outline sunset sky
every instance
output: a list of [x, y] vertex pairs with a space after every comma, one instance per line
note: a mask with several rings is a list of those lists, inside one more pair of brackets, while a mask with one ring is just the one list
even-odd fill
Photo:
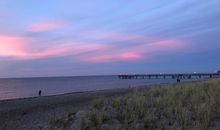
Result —
[[0, 77], [24, 77], [47, 76], [63, 76], [86, 75], [99, 75], [129, 73], [164, 73], [187, 72], [213, 72], [220, 69], [220, 0], [180, 0], [176, 1], [172, 0], [162, 0], [158, 1], [152, 0], [74, 0], [0, 0]]

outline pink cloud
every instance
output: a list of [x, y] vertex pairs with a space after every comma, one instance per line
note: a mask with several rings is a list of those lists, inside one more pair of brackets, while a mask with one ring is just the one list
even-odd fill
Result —
[[27, 50], [27, 45], [25, 43], [25, 39], [21, 37], [15, 36], [0, 35], [0, 56], [11, 57], [24, 57], [27, 55], [26, 48]]
[[[144, 61], [148, 60], [153, 57], [158, 53], [166, 55], [171, 53], [175, 53], [180, 51], [184, 51], [186, 47], [184, 43], [178, 40], [174, 39], [160, 39], [151, 37], [147, 37], [140, 35], [123, 34], [119, 34], [115, 33], [115, 34], [108, 35], [109, 33], [103, 34], [99, 36], [107, 42], [112, 38], [115, 40], [130, 40], [134, 41], [134, 42], [126, 46], [125, 42], [122, 44], [118, 43], [114, 44], [96, 43], [91, 42], [81, 43], [77, 42], [59, 43], [54, 44], [48, 43], [41, 43], [36, 45], [41, 46], [40, 44], [47, 44], [51, 46], [43, 48], [39, 48], [29, 41], [38, 39], [31, 39], [31, 40], [27, 37], [23, 37], [7, 35], [0, 35], [0, 57], [10, 57], [18, 59], [28, 60], [33, 59], [38, 59], [56, 57], [60, 57], [67, 56], [71, 57], [75, 60], [86, 62], [99, 63], [113, 62], [128, 61]], [[137, 45], [135, 41], [138, 41]], [[97, 36], [99, 35], [94, 35]]]
[[119, 55], [119, 59], [126, 60], [135, 60], [143, 58], [144, 57], [140, 54], [135, 52], [125, 52], [127, 53], [123, 53]]
[[71, 43], [65, 44], [66, 43], [62, 44], [59, 44], [47, 49], [39, 51], [31, 55], [34, 56], [31, 58], [44, 58], [53, 57], [70, 56], [74, 56], [82, 53], [96, 51], [101, 49], [104, 50], [108, 48], [108, 46], [106, 45], [95, 44], [83, 45], [79, 43]]
[[184, 49], [185, 47], [185, 45], [181, 42], [177, 40], [169, 39], [161, 39], [157, 41], [156, 39], [155, 41], [148, 43], [148, 42], [134, 47], [131, 49], [136, 50], [143, 53], [147, 53], [162, 52], [167, 52], [165, 53], [169, 52], [173, 53], [177, 51], [180, 51], [180, 49]]
[[178, 40], [172, 39], [155, 39], [151, 38], [151, 39], [141, 43], [142, 44], [131, 44], [128, 46], [121, 47], [120, 45], [116, 44], [112, 45], [111, 49], [107, 51], [102, 51], [100, 50], [94, 53], [90, 54], [91, 53], [78, 56], [77, 57], [78, 60], [87, 62], [100, 63], [112, 62], [125, 61], [144, 61], [152, 59], [153, 56], [154, 58], [154, 55], [159, 53], [165, 55], [172, 53], [183, 51], [185, 51], [186, 45], [185, 47], [184, 43]]
[[125, 52], [127, 53], [123, 53], [115, 54], [117, 53], [101, 54], [89, 55], [77, 56], [76, 58], [81, 61], [87, 62], [98, 63], [106, 63], [111, 62], [126, 61], [136, 61], [143, 58], [141, 54], [134, 52]]
[[64, 23], [63, 22], [51, 21], [48, 21], [44, 22], [36, 23], [30, 26], [28, 30], [32, 32], [39, 32], [52, 31], [56, 29], [58, 29], [62, 27], [63, 25], [64, 27]]
[[68, 56], [72, 55], [71, 56], [77, 55], [83, 53], [96, 51], [101, 50], [106, 50], [110, 47], [108, 45], [96, 44], [92, 43], [88, 44], [78, 43], [62, 43], [52, 46], [48, 48], [41, 49], [37, 49], [32, 45], [29, 43], [29, 39], [25, 37], [21, 37], [8, 35], [0, 35], [0, 57], [10, 57], [14, 58], [27, 60], [30, 59], [37, 59], [55, 57]]
[[[76, 57], [75, 58], [80, 61], [96, 63], [106, 63], [111, 62], [130, 61], [149, 61], [155, 54], [160, 53], [164, 53], [164, 55], [168, 54], [169, 53], [174, 53], [172, 52], [177, 51], [180, 49], [184, 49], [178, 45], [180, 43], [175, 43], [176, 49], [175, 47], [169, 48], [170, 43], [166, 41], [167, 42], [160, 42], [160, 44], [154, 43], [150, 44], [138, 45], [139, 46], [126, 47], [122, 49], [116, 46], [117, 47], [111, 47], [114, 48], [107, 51], [108, 52], [102, 51], [98, 51], [91, 54], [90, 53], [86, 54], [80, 55]], [[163, 46], [159, 45], [163, 43]], [[166, 44], [168, 45], [166, 48]]]

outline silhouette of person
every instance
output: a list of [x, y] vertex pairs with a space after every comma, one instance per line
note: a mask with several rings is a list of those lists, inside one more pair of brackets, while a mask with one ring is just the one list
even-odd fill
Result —
[[41, 96], [42, 92], [43, 91], [39, 90], [38, 95]]

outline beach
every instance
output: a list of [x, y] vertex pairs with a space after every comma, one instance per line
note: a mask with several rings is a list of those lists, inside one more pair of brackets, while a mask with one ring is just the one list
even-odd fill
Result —
[[166, 0], [157, 1], [153, 0], [66, 0], [0, 0], [0, 126], [0, 130], [220, 130], [220, 62], [219, 58], [220, 52], [220, 0], [180, 0], [176, 1]]
[[[123, 124], [126, 116], [130, 120], [131, 116], [134, 120], [140, 111], [144, 111], [150, 113], [147, 115], [149, 126], [145, 129], [145, 125], [141, 123], [141, 119], [136, 125], [138, 125], [137, 130], [146, 130], [154, 128], [163, 128], [166, 130], [173, 128], [178, 128], [180, 129], [189, 125], [191, 129], [206, 130], [219, 130], [220, 126], [220, 116], [212, 111], [211, 110], [215, 108], [219, 113], [220, 100], [212, 98], [218, 95], [218, 87], [213, 90], [211, 86], [219, 86], [219, 85], [220, 79], [212, 79], [208, 80], [181, 83], [165, 84], [147, 86], [143, 86], [131, 88], [111, 89], [105, 90], [81, 92], [69, 93], [60, 95], [36, 97], [8, 100], [0, 101], [0, 129], [3, 130], [68, 130], [89, 129], [117, 130], [121, 128], [126, 129]], [[117, 114], [125, 114], [121, 120], [122, 120], [120, 125], [119, 120], [116, 116], [112, 116], [118, 112], [114, 112], [108, 121], [100, 120], [103, 114], [110, 113], [115, 110], [115, 103], [117, 108], [123, 110]], [[177, 114], [177, 119], [173, 119], [173, 115], [170, 116], [174, 126], [169, 126], [170, 124], [170, 119], [165, 118], [162, 116], [153, 123], [151, 120], [155, 120], [159, 113], [167, 115], [173, 109], [179, 111]], [[202, 112], [198, 116], [194, 119], [190, 116], [196, 114], [191, 111], [185, 112], [188, 108], [190, 103], [198, 105], [194, 107], [199, 109], [197, 110]], [[88, 128], [81, 128], [82, 122], [79, 123], [83, 115], [88, 122], [83, 124]], [[187, 99], [186, 107], [177, 107], [179, 106], [174, 104], [179, 102], [186, 102]], [[209, 99], [203, 91], [205, 90], [208, 93], [212, 93], [213, 97]], [[210, 110], [209, 119], [205, 116], [206, 110]], [[213, 104], [204, 108], [204, 104], [209, 104], [210, 101]], [[132, 129], [133, 123], [125, 127]], [[204, 102], [200, 102], [200, 97], [204, 98]], [[168, 123], [169, 125], [164, 125], [159, 122]], [[174, 97], [178, 92], [181, 96]], [[142, 107], [142, 102], [148, 107]], [[178, 114], [183, 114], [180, 120]], [[126, 111], [132, 108], [132, 111], [128, 112]], [[151, 118], [152, 113], [156, 114]], [[173, 123], [180, 121], [180, 124]], [[145, 114], [141, 114], [141, 116], [146, 116]], [[95, 122], [96, 125], [90, 125]], [[198, 124], [193, 125], [196, 121]], [[200, 92], [192, 95], [195, 92]], [[201, 86], [201, 90], [198, 86]], [[203, 112], [205, 112], [203, 116]], [[185, 96], [190, 95], [192, 96]]]
[[47, 125], [48, 121], [51, 119], [58, 118], [63, 116], [68, 113], [72, 112], [76, 112], [80, 110], [88, 109], [90, 102], [96, 98], [101, 97], [106, 97], [120, 95], [121, 95], [129, 92], [133, 90], [128, 88], [126, 89], [120, 89], [104, 90], [96, 91], [82, 92], [59, 95], [52, 96], [38, 97], [19, 99], [0, 101], [0, 129], [3, 130], [22, 130], [35, 129], [39, 129], [38, 126], [43, 126]]

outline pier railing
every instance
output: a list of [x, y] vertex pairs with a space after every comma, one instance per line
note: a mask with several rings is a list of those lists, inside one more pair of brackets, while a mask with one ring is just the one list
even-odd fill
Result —
[[121, 79], [163, 79], [161, 78], [165, 79], [169, 78], [172, 79], [185, 79], [200, 78], [209, 78], [220, 77], [220, 73], [178, 73], [174, 74], [125, 74], [119, 75], [117, 76]]

